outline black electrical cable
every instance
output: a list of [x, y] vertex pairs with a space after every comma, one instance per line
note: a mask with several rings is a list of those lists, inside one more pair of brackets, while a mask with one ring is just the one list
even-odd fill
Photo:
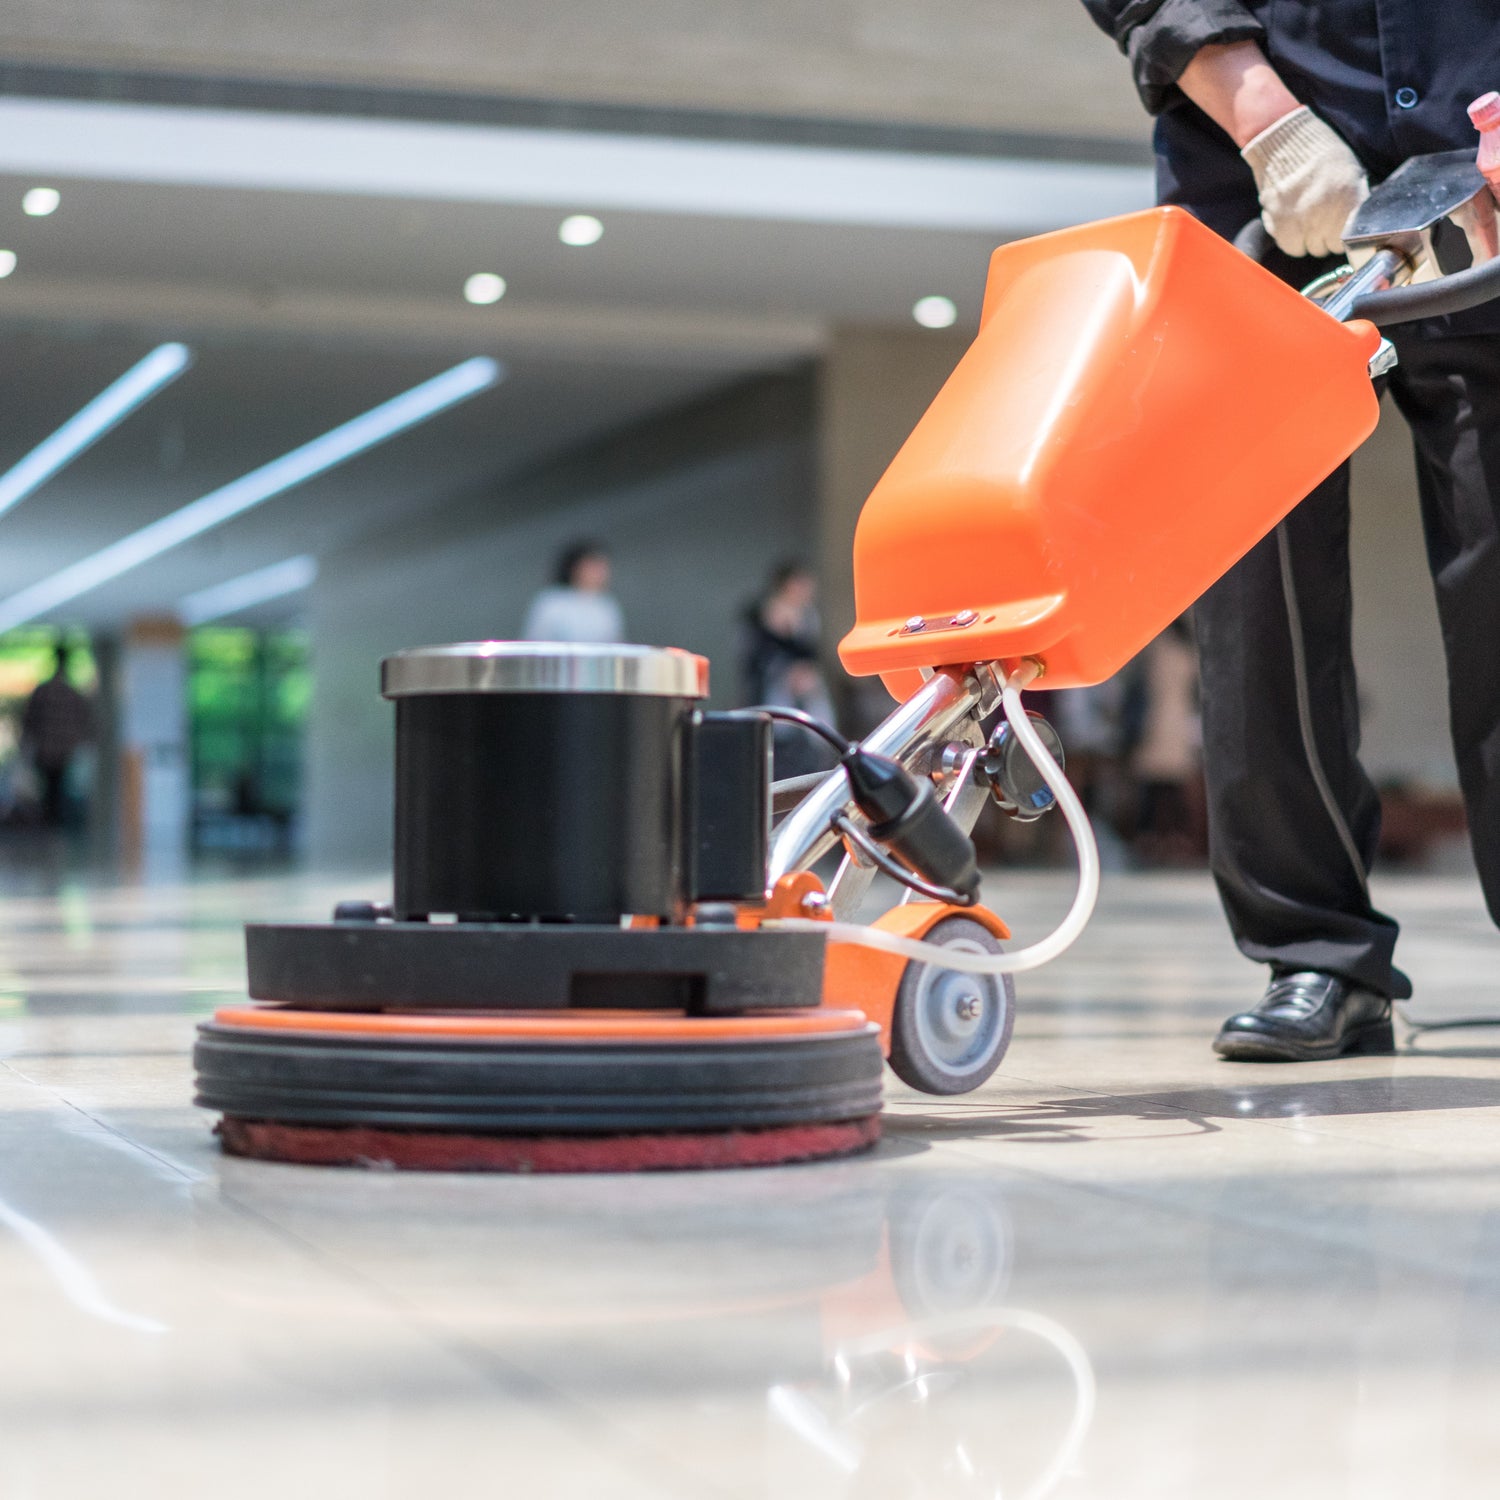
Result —
[[817, 718], [798, 709], [768, 706], [757, 706], [740, 711], [746, 716], [761, 715], [795, 725], [821, 738], [831, 745], [842, 755], [848, 754], [854, 747], [850, 741], [835, 729]]
[[844, 813], [837, 813], [831, 821], [831, 826], [844, 838], [855, 845], [881, 871], [919, 894], [938, 902], [959, 907], [970, 907], [977, 904], [978, 896], [928, 882], [907, 869], [862, 833]]
[[[853, 844], [879, 869], [908, 888], [930, 899], [961, 907], [974, 906], [978, 898], [977, 889], [972, 893], [924, 879], [890, 855], [873, 839], [860, 830], [840, 810], [830, 820], [829, 827], [847, 841]], [[836, 730], [813, 716], [797, 709], [767, 706], [757, 706], [740, 711], [746, 715], [757, 714], [792, 724], [818, 736], [838, 750], [855, 799], [859, 801], [860, 789], [851, 763], [863, 756], [875, 765], [883, 764], [883, 758], [867, 755], [859, 744], [850, 741]], [[977, 874], [973, 870], [973, 848], [966, 835], [958, 829], [958, 836], [967, 847], [967, 859], [977, 887]], [[897, 777], [909, 781], [910, 775], [893, 762], [888, 767]], [[931, 853], [931, 835], [942, 831], [927, 827], [924, 852]], [[928, 823], [935, 815], [940, 824], [946, 819], [946, 813], [938, 816], [935, 809], [927, 814]], [[867, 816], [874, 816], [872, 810], [865, 808]]]

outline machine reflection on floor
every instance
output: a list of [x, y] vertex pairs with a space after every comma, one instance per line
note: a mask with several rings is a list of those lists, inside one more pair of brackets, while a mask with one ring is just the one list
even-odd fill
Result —
[[[981, 1092], [947, 1103], [888, 1086], [887, 1140], [867, 1158], [751, 1173], [557, 1179], [334, 1172], [221, 1158], [191, 1105], [188, 1054], [196, 1021], [240, 991], [242, 921], [318, 914], [347, 882], [291, 878], [137, 888], [73, 885], [54, 895], [15, 882], [0, 911], [0, 1268], [7, 1359], [0, 1365], [0, 1496], [319, 1500], [457, 1493], [632, 1497], [1058, 1496], [1062, 1500], [1487, 1495], [1500, 1462], [1493, 1410], [1500, 1387], [1500, 1044], [1487, 1032], [1428, 1038], [1398, 1057], [1279, 1069], [1221, 1064], [1206, 1046], [1218, 1019], [1254, 991], [1256, 976], [1230, 951], [1205, 877], [1113, 877], [1094, 926], [1071, 955], [1020, 985], [1015, 1048]], [[1378, 897], [1404, 921], [1421, 1014], [1495, 1009], [1496, 942], [1474, 891], [1459, 881], [1389, 884]], [[1009, 874], [992, 881], [1016, 921], [1042, 928], [1069, 899], [1070, 878]]]

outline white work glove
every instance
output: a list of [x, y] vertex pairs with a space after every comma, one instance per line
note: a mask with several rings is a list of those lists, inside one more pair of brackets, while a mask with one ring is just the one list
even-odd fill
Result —
[[1288, 255], [1321, 257], [1343, 252], [1342, 235], [1351, 215], [1370, 193], [1364, 168], [1341, 136], [1304, 106], [1287, 114], [1248, 143], [1241, 154], [1254, 173], [1265, 227], [1280, 249]]

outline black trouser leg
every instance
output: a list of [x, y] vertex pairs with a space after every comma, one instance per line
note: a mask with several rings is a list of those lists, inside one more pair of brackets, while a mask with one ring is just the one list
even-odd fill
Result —
[[1460, 781], [1466, 803], [1475, 858], [1490, 915], [1500, 924], [1500, 340], [1490, 336], [1401, 341], [1401, 363], [1392, 377], [1392, 395], [1413, 429], [1425, 536], [1448, 663], [1451, 730]]
[[65, 806], [66, 766], [48, 766], [39, 768], [39, 774], [42, 786], [41, 795], [42, 824], [49, 827], [59, 827], [63, 823]]
[[[1195, 611], [1200, 647], [1211, 865], [1234, 937], [1247, 957], [1284, 968], [1334, 972], [1390, 997], [1408, 996], [1410, 983], [1391, 963], [1398, 927], [1372, 907], [1308, 767], [1299, 724], [1289, 630], [1276, 537], [1267, 537], [1201, 600]], [[1325, 774], [1368, 870], [1379, 840], [1379, 798], [1358, 760], [1359, 722], [1352, 654], [1348, 469], [1346, 464], [1308, 497], [1284, 523], [1289, 531], [1308, 670], [1314, 732]]]

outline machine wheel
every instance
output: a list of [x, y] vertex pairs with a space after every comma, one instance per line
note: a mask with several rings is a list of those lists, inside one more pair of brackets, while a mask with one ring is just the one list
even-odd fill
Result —
[[[898, 1077], [911, 1087], [933, 1095], [959, 1095], [977, 1088], [995, 1072], [1008, 1047], [1014, 1023], [1015, 989], [1010, 975], [970, 975], [914, 961], [906, 965], [896, 994], [889, 1063]], [[970, 918], [954, 916], [942, 918], [927, 933], [924, 941], [973, 953], [1000, 953], [1004, 948], [988, 929]]]
[[897, 1198], [888, 1217], [891, 1275], [905, 1311], [915, 1323], [934, 1318], [949, 1318], [993, 1306], [1004, 1292], [1011, 1266], [1010, 1236], [1002, 1204], [971, 1188], [944, 1184]]

